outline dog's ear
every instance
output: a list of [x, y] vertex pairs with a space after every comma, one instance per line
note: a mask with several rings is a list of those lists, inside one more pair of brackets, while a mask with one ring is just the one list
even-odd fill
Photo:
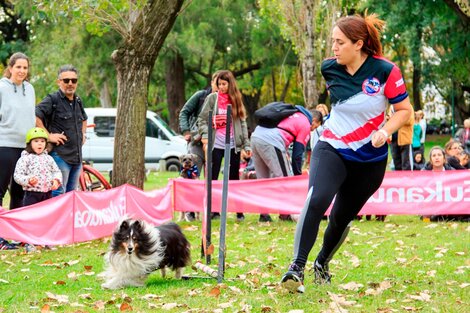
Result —
[[143, 227], [143, 222], [142, 222], [138, 220], [136, 220], [133, 225], [136, 231], [141, 231]]
[[182, 154], [179, 158], [180, 162], [183, 162], [183, 158], [184, 159], [186, 155], [184, 154]]
[[128, 220], [125, 220], [121, 222], [120, 228], [121, 232], [122, 230], [126, 230], [129, 229], [129, 224]]

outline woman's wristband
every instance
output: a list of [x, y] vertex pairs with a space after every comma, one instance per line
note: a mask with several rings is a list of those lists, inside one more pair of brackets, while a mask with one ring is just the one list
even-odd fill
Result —
[[384, 129], [379, 129], [378, 132], [382, 133], [385, 137], [386, 139], [390, 136], [389, 135]]

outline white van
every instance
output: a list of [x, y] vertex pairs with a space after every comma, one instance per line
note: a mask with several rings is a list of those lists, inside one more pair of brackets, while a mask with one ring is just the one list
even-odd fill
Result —
[[[160, 164], [164, 164], [167, 171], [180, 171], [180, 166], [179, 157], [183, 154], [187, 153], [187, 144], [183, 137], [176, 134], [155, 112], [147, 111], [146, 116], [145, 164], [146, 170], [158, 170]], [[114, 150], [114, 139], [115, 121], [117, 112], [117, 108], [84, 108], [88, 117], [87, 123], [91, 126], [87, 128], [86, 137], [86, 142], [82, 149], [83, 161], [93, 162], [93, 167], [101, 171], [107, 171], [112, 169]]]

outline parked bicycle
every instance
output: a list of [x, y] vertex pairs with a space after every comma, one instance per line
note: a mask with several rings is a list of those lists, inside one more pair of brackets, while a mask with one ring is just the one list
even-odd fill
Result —
[[112, 188], [111, 184], [108, 181], [101, 173], [86, 162], [83, 162], [82, 170], [79, 179], [79, 186], [82, 191], [100, 191], [107, 190]]

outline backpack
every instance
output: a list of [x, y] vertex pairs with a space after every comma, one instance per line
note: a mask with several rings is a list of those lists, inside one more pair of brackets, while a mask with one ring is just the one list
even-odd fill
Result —
[[281, 121], [295, 113], [301, 111], [293, 105], [282, 102], [272, 102], [261, 108], [255, 111], [254, 116], [257, 125], [268, 128], [275, 128]]

